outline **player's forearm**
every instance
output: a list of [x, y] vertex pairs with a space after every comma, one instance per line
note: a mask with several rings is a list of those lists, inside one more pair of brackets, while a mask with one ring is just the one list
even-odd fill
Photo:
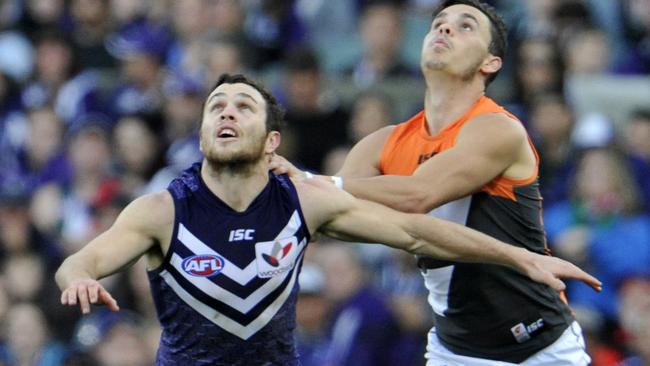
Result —
[[427, 207], [423, 207], [422, 203], [431, 200], [423, 195], [429, 190], [421, 187], [410, 177], [406, 176], [386, 175], [368, 178], [344, 178], [343, 185], [343, 189], [350, 193], [356, 197], [375, 202], [377, 202], [402, 212], [408, 212], [423, 213], [427, 211]]
[[55, 274], [55, 279], [60, 289], [62, 290], [68, 287], [70, 283], [76, 280], [87, 279], [97, 279], [98, 276], [94, 268], [94, 260], [85, 257], [83, 253], [79, 252], [65, 259]]
[[409, 250], [417, 254], [425, 255], [447, 260], [463, 262], [479, 262], [504, 265], [517, 269], [521, 266], [520, 262], [525, 254], [525, 250], [499, 241], [482, 233], [454, 223], [423, 215], [418, 215], [409, 222], [409, 233], [417, 239]]

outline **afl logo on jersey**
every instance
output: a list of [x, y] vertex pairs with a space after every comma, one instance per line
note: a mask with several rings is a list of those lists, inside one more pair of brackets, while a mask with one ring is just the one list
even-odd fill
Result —
[[195, 255], [184, 259], [182, 263], [182, 269], [187, 273], [193, 276], [202, 277], [211, 277], [220, 273], [224, 266], [224, 260], [220, 256], [214, 255], [209, 255]]

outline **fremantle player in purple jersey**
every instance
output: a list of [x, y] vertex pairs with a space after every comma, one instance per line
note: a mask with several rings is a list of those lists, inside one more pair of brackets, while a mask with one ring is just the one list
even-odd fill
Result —
[[115, 273], [142, 256], [147, 257], [149, 278], [162, 330], [157, 359], [157, 365], [299, 365], [292, 334], [295, 325], [295, 308], [299, 274], [304, 252], [311, 236], [317, 232], [343, 240], [363, 242], [379, 242], [417, 254], [446, 260], [493, 263], [508, 266], [535, 280], [559, 290], [563, 289], [562, 277], [580, 279], [598, 290], [599, 281], [568, 262], [508, 245], [462, 226], [424, 215], [404, 214], [374, 203], [357, 199], [330, 183], [315, 179], [294, 180], [269, 173], [269, 162], [280, 142], [279, 127], [284, 116], [274, 97], [261, 86], [241, 75], [223, 75], [205, 101], [200, 133], [203, 161], [191, 167], [171, 183], [166, 191], [142, 196], [128, 205], [109, 229], [63, 262], [56, 275], [63, 305], [80, 306], [83, 313], [89, 313], [92, 304], [103, 304], [113, 311], [119, 311], [117, 303], [97, 280]]

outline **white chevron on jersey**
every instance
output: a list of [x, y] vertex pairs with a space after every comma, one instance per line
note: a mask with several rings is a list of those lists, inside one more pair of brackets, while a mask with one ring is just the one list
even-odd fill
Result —
[[[204, 243], [194, 235], [180, 222], [177, 236], [180, 242], [182, 243], [195, 254], [203, 254], [218, 255], [224, 259], [224, 269], [220, 272], [241, 285], [245, 285], [257, 276], [257, 270], [255, 260], [252, 261], [243, 269], [231, 262], [224, 256], [215, 251]], [[293, 236], [302, 224], [299, 213], [295, 210], [285, 226], [278, 234], [275, 239]]]
[[[249, 311], [279, 286], [292, 271], [288, 271], [283, 274], [272, 277], [263, 285], [257, 289], [247, 297], [243, 298], [219, 286], [207, 278], [193, 276], [184, 271], [182, 267], [183, 259], [174, 252], [170, 262], [182, 276], [207, 295], [227, 304], [231, 307], [243, 314]], [[304, 238], [295, 250], [295, 253], [300, 253], [307, 243]], [[227, 268], [228, 264], [226, 264], [224, 270]], [[224, 271], [220, 272], [223, 276]]]
[[[221, 313], [198, 299], [187, 290], [181, 286], [170, 272], [165, 270], [159, 274], [162, 278], [181, 299], [199, 313], [220, 327], [243, 339], [247, 339], [268, 323], [279, 310], [293, 289], [298, 271], [297, 267], [302, 259], [307, 242], [304, 237], [293, 250], [296, 257], [292, 258], [293, 265], [291, 270], [270, 278], [262, 285], [246, 297], [241, 297], [221, 287], [208, 278], [189, 275], [182, 267], [183, 258], [176, 253], [172, 253], [170, 263], [180, 275], [190, 282], [195, 289], [212, 298], [227, 305], [242, 314], [246, 314], [281, 286], [288, 276], [291, 276], [286, 286], [278, 296], [261, 313], [258, 317], [245, 326]], [[243, 270], [199, 239], [180, 222], [177, 239], [195, 255], [216, 255], [222, 258], [224, 262], [223, 269], [219, 275], [224, 275], [243, 286], [258, 276], [258, 271], [254, 258]], [[278, 234], [274, 240], [278, 240], [294, 236], [302, 224], [299, 213], [295, 210], [285, 226]]]
[[[237, 336], [242, 339], [246, 340], [266, 325], [280, 309], [290, 294], [294, 286], [298, 272], [296, 268], [291, 273], [290, 281], [282, 292], [259, 316], [246, 326], [244, 326], [220, 313], [211, 307], [198, 300], [184, 289], [174, 278], [172, 274], [165, 270], [160, 273], [165, 281], [175, 292], [181, 299], [206, 318], [222, 328]], [[295, 263], [300, 263], [303, 257], [302, 253]]]

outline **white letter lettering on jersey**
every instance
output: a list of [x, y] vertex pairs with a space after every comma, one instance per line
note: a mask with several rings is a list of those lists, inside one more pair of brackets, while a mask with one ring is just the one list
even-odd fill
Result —
[[237, 230], [232, 230], [230, 231], [229, 240], [230, 242], [235, 241], [250, 240], [254, 240], [253, 235], [256, 231], [253, 229], [235, 229]]

